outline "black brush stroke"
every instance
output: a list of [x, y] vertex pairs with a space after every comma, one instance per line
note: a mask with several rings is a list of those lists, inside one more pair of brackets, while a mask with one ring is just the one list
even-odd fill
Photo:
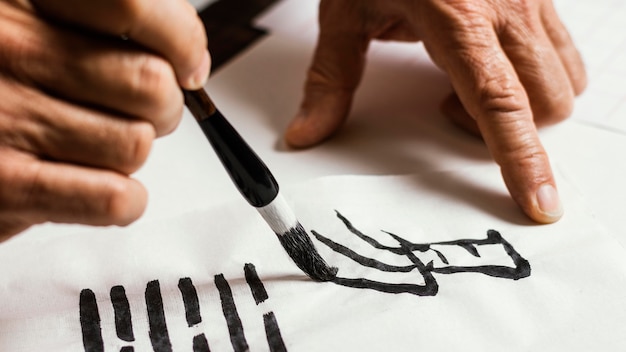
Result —
[[187, 323], [189, 327], [199, 324], [202, 320], [200, 312], [199, 301], [196, 288], [190, 278], [181, 278], [178, 283], [178, 287], [182, 295]]
[[110, 293], [111, 300], [114, 311], [115, 326], [117, 335], [121, 340], [129, 342], [134, 341], [134, 336], [131, 315], [130, 306], [123, 286], [115, 286], [111, 288]]
[[334, 283], [347, 287], [363, 289], [370, 289], [382, 292], [395, 294], [406, 293], [422, 296], [435, 296], [438, 291], [438, 285], [436, 281], [432, 283], [423, 285], [409, 284], [401, 283], [403, 284], [392, 284], [361, 278], [346, 278], [338, 277], [333, 280]]
[[160, 285], [158, 280], [155, 280], [148, 283], [145, 292], [145, 299], [147, 308], [149, 327], [149, 335], [154, 352], [172, 352], [172, 347], [169, 336], [165, 316], [162, 297], [160, 289]]
[[263, 315], [264, 320], [264, 324], [269, 348], [271, 352], [286, 352], [287, 350], [281, 335], [280, 329], [276, 318], [274, 312], [269, 312]]
[[193, 337], [193, 352], [210, 352], [209, 346], [205, 334], [201, 334]]
[[120, 349], [120, 352], [134, 352], [134, 347], [130, 346], [125, 346]]
[[[409, 293], [422, 296], [435, 295], [438, 290], [438, 285], [432, 273], [449, 274], [465, 272], [482, 274], [494, 277], [517, 280], [530, 276], [531, 270], [529, 262], [525, 259], [495, 230], [487, 230], [487, 238], [481, 240], [465, 239], [450, 241], [429, 243], [423, 244], [410, 242], [392, 233], [384, 231], [399, 243], [399, 247], [385, 246], [355, 228], [349, 220], [336, 210], [336, 215], [344, 224], [349, 231], [375, 248], [403, 256], [410, 260], [414, 265], [406, 266], [396, 266], [386, 264], [374, 259], [365, 257], [344, 246], [333, 241], [315, 231], [311, 231], [316, 238], [334, 251], [343, 255], [364, 266], [387, 272], [410, 272], [416, 269], [420, 272], [424, 279], [424, 285], [402, 283], [398, 284], [380, 282], [362, 278], [351, 278], [337, 277], [332, 281], [340, 285], [356, 288], [371, 289], [388, 293]], [[434, 251], [444, 264], [450, 264], [443, 253], [431, 247], [435, 245], [446, 246], [459, 246], [475, 257], [481, 257], [476, 246], [501, 244], [506, 252], [513, 261], [514, 267], [494, 265], [471, 266], [449, 266], [441, 268], [434, 268], [432, 261], [425, 265], [414, 253], [418, 252]]]
[[79, 301], [79, 311], [83, 345], [85, 349], [85, 352], [104, 352], [104, 346], [101, 329], [100, 319], [97, 302], [94, 292], [88, 288], [81, 291]]
[[252, 263], [248, 263], [244, 265], [244, 270], [245, 278], [251, 290], [254, 300], [257, 305], [265, 301], [269, 298], [268, 294], [264, 286], [257, 273], [256, 268]]
[[313, 230], [310, 232], [321, 242], [336, 252], [342, 254], [363, 266], [374, 268], [381, 271], [392, 272], [409, 272], [415, 269], [415, 265], [403, 266], [398, 266], [386, 264], [374, 259], [365, 257], [355, 252], [349, 248], [337, 243]]
[[231, 289], [223, 274], [215, 275], [215, 284], [219, 292], [223, 312], [229, 332], [231, 343], [235, 352], [241, 352], [248, 351], [249, 347], [245, 338], [243, 326], [236, 307]]

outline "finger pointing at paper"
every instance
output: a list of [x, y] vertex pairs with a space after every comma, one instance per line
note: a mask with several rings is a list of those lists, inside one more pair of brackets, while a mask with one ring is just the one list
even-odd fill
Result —
[[353, 96], [362, 76], [368, 44], [373, 38], [423, 42], [433, 61], [447, 73], [455, 92], [442, 103], [442, 110], [453, 121], [467, 130], [481, 135], [494, 159], [500, 166], [504, 180], [513, 198], [530, 218], [541, 223], [550, 223], [559, 220], [563, 211], [547, 155], [539, 139], [536, 128], [556, 123], [568, 117], [571, 112], [574, 98], [586, 86], [586, 74], [579, 54], [549, 0], [498, 1], [494, 0], [427, 0], [421, 1], [401, 0], [397, 1], [373, 0], [367, 2], [322, 0], [320, 6], [320, 33], [314, 59], [308, 74], [301, 110], [289, 126], [285, 137], [288, 144], [295, 147], [308, 147], [329, 138], [342, 124], [348, 115]]

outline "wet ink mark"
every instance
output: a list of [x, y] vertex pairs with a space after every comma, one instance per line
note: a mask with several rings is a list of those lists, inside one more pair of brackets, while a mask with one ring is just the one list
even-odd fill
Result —
[[[271, 311], [263, 315], [265, 330], [268, 343], [271, 352], [275, 352], [286, 351], [286, 349], [274, 312]], [[244, 267], [245, 278], [251, 290], [254, 299], [257, 306], [266, 301], [269, 297], [263, 283], [257, 273], [254, 265], [247, 263]]]
[[[154, 352], [171, 352], [172, 349], [160, 285], [158, 279], [147, 283], [145, 291], [145, 299], [150, 341]], [[79, 306], [80, 314], [80, 321], [85, 352], [104, 352], [104, 345], [100, 316], [98, 310], [98, 306], [94, 292], [86, 288], [80, 294]], [[239, 315], [230, 285], [222, 273], [214, 276], [215, 287], [219, 294], [219, 301], [228, 330], [231, 343], [235, 352], [248, 351], [249, 347], [244, 332], [242, 321]], [[110, 291], [111, 303], [115, 319], [115, 328], [117, 335], [121, 340], [129, 342], [135, 341], [135, 332], [133, 332], [129, 301], [124, 287], [119, 285], [112, 287]], [[197, 290], [191, 279], [187, 277], [179, 279], [178, 288], [181, 294], [185, 312], [187, 327], [194, 327], [202, 322], [202, 317], [200, 313], [200, 301]], [[287, 350], [281, 334], [277, 319], [273, 311], [261, 311], [268, 345], [263, 349], [273, 351], [282, 352]], [[244, 264], [244, 274], [252, 296], [257, 306], [266, 305], [269, 298], [268, 293], [253, 264]], [[205, 332], [194, 336], [192, 342], [193, 352], [210, 352], [209, 344]], [[132, 352], [136, 349], [132, 346], [123, 346], [120, 352]], [[247, 318], [258, 320], [261, 316]]]
[[110, 293], [111, 300], [114, 311], [114, 316], [117, 336], [124, 341], [130, 342], [134, 341], [134, 337], [131, 320], [131, 315], [129, 303], [123, 286], [115, 286], [111, 288]]
[[254, 265], [249, 263], [244, 265], [244, 272], [246, 280], [251, 290], [254, 299], [256, 304], [258, 305], [263, 302], [269, 298], [268, 294], [264, 286], [257, 273]]
[[276, 318], [274, 312], [269, 312], [263, 315], [264, 320], [264, 324], [268, 343], [271, 352], [285, 352], [287, 351], [286, 347], [282, 338], [281, 332]]
[[200, 334], [193, 337], [193, 352], [210, 352], [208, 342], [205, 335], [204, 334]]
[[79, 307], [80, 320], [84, 349], [85, 347], [85, 352], [104, 352], [104, 344], [102, 336], [99, 313], [96, 298], [94, 292], [88, 289], [85, 289], [80, 292]]
[[[433, 273], [441, 274], [468, 273], [478, 273], [494, 277], [516, 280], [530, 276], [531, 270], [529, 262], [520, 255], [509, 242], [504, 239], [498, 231], [488, 230], [486, 238], [481, 240], [465, 239], [444, 242], [422, 243], [413, 243], [390, 232], [382, 231], [397, 241], [399, 246], [395, 247], [383, 245], [372, 237], [366, 235], [354, 227], [350, 221], [337, 211], [336, 214], [350, 232], [374, 248], [401, 256], [405, 256], [412, 264], [404, 266], [390, 265], [361, 255], [347, 247], [335, 242], [313, 230], [312, 234], [321, 242], [334, 251], [343, 255], [361, 265], [385, 272], [392, 272], [409, 273], [415, 271], [420, 272], [425, 284], [397, 284], [370, 280], [366, 278], [347, 278], [338, 276], [332, 281], [337, 284], [354, 288], [369, 289], [389, 293], [408, 293], [423, 296], [433, 296], [437, 294], [439, 287]], [[448, 258], [439, 250], [431, 247], [435, 245], [440, 246], [456, 246], [462, 248], [475, 257], [481, 257], [477, 247], [487, 245], [500, 245], [513, 262], [513, 267], [497, 265], [459, 266], [450, 265]], [[435, 268], [432, 261], [425, 264], [415, 253], [424, 253], [431, 250], [447, 266]]]
[[160, 289], [160, 285], [158, 280], [155, 280], [148, 283], [145, 292], [145, 299], [147, 306], [147, 310], [149, 326], [149, 335], [154, 352], [172, 352], [172, 348], [168, 332], [163, 304], [163, 301]]
[[178, 287], [182, 295], [184, 305], [185, 309], [186, 319], [189, 327], [199, 324], [202, 320], [200, 313], [199, 306], [199, 301], [196, 289], [192, 282], [191, 278], [181, 278], [178, 283]]
[[244, 333], [243, 326], [236, 307], [231, 289], [223, 274], [214, 276], [215, 284], [219, 292], [223, 313], [226, 321], [230, 336], [231, 343], [235, 352], [240, 352], [247, 351], [249, 348]]
[[[199, 300], [195, 286], [190, 278], [182, 278], [179, 280], [178, 287], [182, 296], [185, 309], [185, 314], [188, 326], [188, 327], [192, 327], [202, 322], [200, 311]], [[209, 350], [208, 342], [205, 335], [203, 333], [193, 337], [193, 352], [208, 352]]]

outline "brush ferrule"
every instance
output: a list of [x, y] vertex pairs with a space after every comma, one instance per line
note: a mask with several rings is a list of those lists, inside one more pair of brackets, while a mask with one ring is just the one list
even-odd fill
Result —
[[282, 195], [278, 194], [274, 200], [268, 205], [261, 207], [257, 207], [258, 211], [274, 232], [278, 235], [284, 235], [297, 226], [298, 220]]

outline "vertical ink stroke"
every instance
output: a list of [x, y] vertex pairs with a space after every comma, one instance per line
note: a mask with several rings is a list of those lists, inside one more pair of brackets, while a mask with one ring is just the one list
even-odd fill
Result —
[[208, 342], [205, 335], [201, 334], [196, 336], [193, 339], [193, 352], [210, 352]]
[[160, 289], [160, 285], [158, 280], [155, 280], [148, 283], [145, 292], [145, 299], [147, 307], [148, 319], [150, 329], [149, 334], [154, 352], [172, 352], [172, 348], [168, 332], [166, 323], [162, 297]]
[[134, 352], [134, 347], [130, 346], [125, 346], [120, 349], [120, 352]]
[[236, 307], [231, 289], [223, 274], [214, 276], [215, 284], [219, 292], [223, 313], [228, 327], [231, 343], [235, 352], [241, 352], [248, 351], [249, 347], [245, 338], [243, 326]]
[[134, 335], [132, 325], [130, 306], [123, 286], [115, 286], [111, 288], [110, 293], [111, 300], [114, 311], [114, 316], [117, 336], [122, 340], [129, 342], [134, 341]]
[[[269, 312], [263, 315], [267, 341], [271, 352], [286, 352], [287, 350], [284, 344], [275, 314], [273, 312]], [[245, 279], [251, 290], [254, 300], [257, 305], [266, 301], [269, 297], [263, 283], [258, 275], [256, 268], [253, 264], [249, 263], [244, 266]]]
[[81, 290], [79, 301], [79, 310], [83, 344], [86, 352], [104, 352], [104, 346], [101, 329], [100, 319], [97, 302], [94, 292], [88, 289]]
[[178, 287], [182, 295], [184, 305], [185, 309], [186, 319], [189, 327], [199, 324], [202, 320], [199, 307], [199, 301], [196, 289], [191, 279], [189, 278], [181, 278], [178, 283]]
[[286, 352], [287, 350], [281, 335], [280, 329], [278, 325], [274, 312], [270, 312], [263, 315], [264, 323], [268, 344], [271, 352]]
[[263, 302], [269, 298], [268, 294], [265, 288], [256, 271], [256, 267], [252, 264], [248, 263], [244, 265], [244, 272], [246, 280], [251, 290], [254, 299], [256, 304], [258, 305]]

